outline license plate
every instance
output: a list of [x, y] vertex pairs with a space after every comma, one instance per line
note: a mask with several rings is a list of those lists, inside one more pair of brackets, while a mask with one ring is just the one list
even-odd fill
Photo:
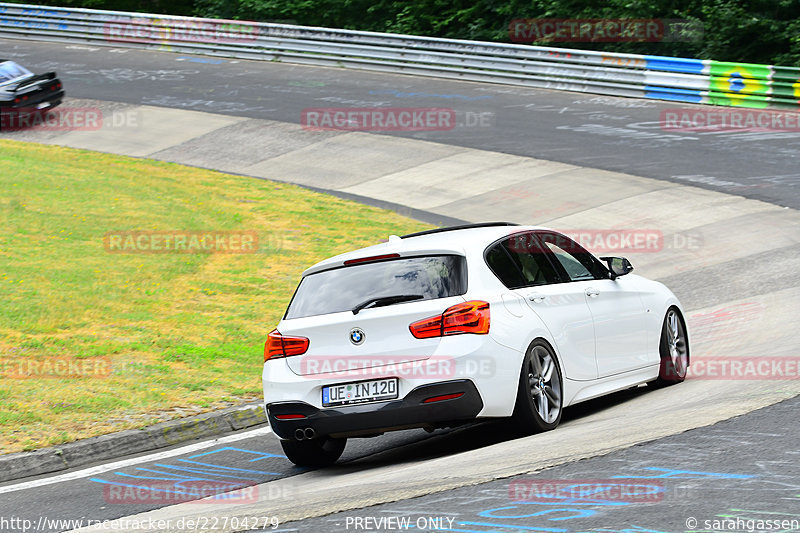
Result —
[[36, 106], [38, 110], [49, 108], [52, 105], [48, 102], [42, 102], [44, 103], [40, 103]]
[[323, 387], [322, 392], [322, 404], [326, 407], [371, 402], [389, 399], [394, 399], [398, 397], [398, 382], [397, 378], [374, 380], [340, 384]]

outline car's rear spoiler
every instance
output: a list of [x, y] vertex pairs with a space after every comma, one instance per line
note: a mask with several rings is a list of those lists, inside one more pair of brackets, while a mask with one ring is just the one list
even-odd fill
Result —
[[19, 90], [29, 86], [39, 84], [43, 82], [52, 80], [56, 78], [56, 72], [49, 72], [47, 73], [33, 76], [20, 81], [16, 85], [12, 85], [12, 90]]

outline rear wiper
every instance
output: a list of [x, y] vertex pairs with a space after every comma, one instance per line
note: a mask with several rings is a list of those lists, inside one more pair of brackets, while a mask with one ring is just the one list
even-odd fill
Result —
[[354, 315], [358, 314], [361, 310], [366, 308], [384, 306], [414, 300], [423, 299], [424, 295], [397, 295], [393, 296], [389, 296], [373, 297], [358, 304], [351, 309]]

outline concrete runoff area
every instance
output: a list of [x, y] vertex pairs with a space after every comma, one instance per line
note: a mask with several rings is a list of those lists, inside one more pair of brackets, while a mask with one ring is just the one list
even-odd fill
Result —
[[[606, 230], [657, 231], [658, 245], [625, 253], [641, 275], [668, 282], [687, 309], [695, 365], [714, 358], [764, 356], [797, 360], [798, 332], [786, 322], [797, 314], [800, 283], [796, 278], [800, 221], [797, 211], [754, 200], [670, 182], [404, 138], [349, 133], [302, 136], [298, 130], [282, 150], [247, 155], [249, 165], [243, 168], [233, 153], [216, 161], [206, 155], [202, 165], [230, 172], [255, 171], [251, 174], [338, 192], [348, 192], [471, 221], [499, 219], [588, 233], [597, 240]], [[644, 393], [607, 409], [568, 422], [555, 431], [430, 460], [364, 467], [346, 464], [257, 485], [263, 498], [250, 503], [185, 503], [135, 515], [135, 519], [171, 519], [208, 516], [243, 517], [267, 513], [285, 522], [410, 498], [540, 470], [544, 468], [604, 454], [734, 417], [800, 394], [800, 379], [776, 375], [759, 379], [731, 379], [713, 372], [709, 371], [678, 386]], [[227, 121], [193, 115], [189, 119], [219, 127], [199, 129], [194, 136], [179, 135], [174, 146], [154, 145], [150, 153], [105, 136], [103, 151], [190, 163], [190, 153], [214, 153], [221, 140], [220, 131], [235, 131]], [[254, 145], [279, 146], [281, 134], [293, 126], [250, 120], [245, 125], [260, 134]], [[174, 117], [174, 111], [146, 106], [135, 108], [143, 128]], [[70, 134], [54, 135], [50, 131], [41, 142], [71, 146]], [[76, 144], [83, 148], [91, 145], [85, 133]], [[36, 140], [36, 131], [27, 131], [25, 140]], [[348, 162], [359, 165], [348, 176]], [[269, 173], [271, 160], [276, 160], [275, 174]], [[231, 522], [225, 531], [242, 530]], [[487, 180], [481, 170], [499, 177]], [[445, 194], [445, 203], [438, 203], [439, 194]], [[98, 107], [115, 104], [95, 102]]]

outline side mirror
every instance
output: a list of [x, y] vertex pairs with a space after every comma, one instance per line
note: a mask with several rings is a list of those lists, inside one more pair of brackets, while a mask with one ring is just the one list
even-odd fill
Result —
[[605, 261], [611, 274], [611, 280], [616, 279], [617, 277], [625, 275], [633, 271], [633, 267], [629, 261], [629, 260], [623, 257], [600, 257], [601, 260]]

